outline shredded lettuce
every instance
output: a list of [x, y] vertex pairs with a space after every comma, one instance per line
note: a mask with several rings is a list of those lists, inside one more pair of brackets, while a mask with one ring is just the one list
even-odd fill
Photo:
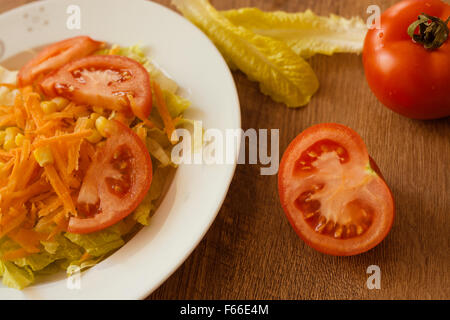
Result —
[[189, 100], [183, 98], [169, 91], [165, 90], [163, 90], [168, 110], [172, 117], [173, 118], [175, 118], [181, 115], [185, 110], [189, 108], [191, 104]]
[[2, 278], [2, 282], [5, 286], [16, 289], [21, 290], [33, 283], [35, 279], [34, 274], [28, 267], [23, 268], [17, 267], [14, 263], [10, 262], [4, 262], [0, 260], [0, 275]]
[[88, 234], [84, 234], [82, 235], [78, 234], [66, 233], [65, 236], [67, 238], [72, 242], [83, 248], [88, 254], [94, 257], [99, 257], [104, 255], [120, 247], [125, 243], [121, 236], [121, 234], [117, 228], [109, 228], [104, 230]]
[[156, 207], [156, 202], [160, 197], [162, 193], [166, 180], [170, 172], [168, 168], [158, 168], [155, 172], [152, 179], [152, 183], [150, 189], [142, 203], [138, 207], [134, 213], [133, 217], [136, 221], [142, 225], [147, 226], [149, 223], [149, 218]]
[[15, 264], [19, 267], [28, 267], [33, 271], [38, 271], [43, 269], [52, 263], [56, 260], [56, 255], [52, 255], [46, 252], [40, 252], [35, 254], [34, 254], [27, 257], [18, 259], [14, 261], [14, 265]]
[[[2, 86], [0, 86], [0, 105], [7, 106], [11, 106], [14, 104], [14, 100], [18, 90], [12, 90], [6, 87]], [[16, 83], [17, 71], [11, 71], [1, 66], [0, 67], [0, 83], [11, 84], [15, 85]]]

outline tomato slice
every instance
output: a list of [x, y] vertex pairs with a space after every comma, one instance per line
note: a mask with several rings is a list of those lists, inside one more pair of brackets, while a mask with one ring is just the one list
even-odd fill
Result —
[[135, 210], [144, 198], [148, 191], [152, 180], [152, 167], [150, 155], [141, 139], [130, 129], [119, 121], [114, 121], [114, 133], [106, 141], [106, 145], [97, 150], [92, 163], [86, 173], [77, 199], [78, 216], [69, 218], [68, 231], [72, 233], [83, 234], [98, 231], [113, 225], [126, 217]]
[[365, 145], [361, 137], [348, 127], [337, 124], [320, 124], [306, 130], [294, 139], [285, 152], [281, 161], [278, 182], [280, 201], [289, 221], [297, 233], [308, 245], [325, 254], [344, 256], [359, 254], [369, 250], [381, 242], [391, 229], [394, 216], [394, 201], [390, 190], [379, 172], [378, 167], [369, 156]]
[[[131, 111], [138, 117], [142, 119], [147, 119], [150, 114], [152, 103], [152, 95], [149, 74], [143, 66], [134, 60], [126, 57], [115, 55], [96, 55], [79, 59], [64, 66], [54, 73], [47, 76], [40, 84], [43, 91], [49, 97], [61, 96], [78, 103], [101, 107], [112, 110], [121, 111], [126, 113]], [[135, 103], [131, 105], [127, 95], [132, 95]]]
[[89, 55], [102, 47], [104, 43], [96, 41], [86, 36], [79, 36], [55, 43], [45, 48], [41, 51], [31, 60], [21, 68], [18, 74], [18, 82], [19, 86], [25, 86], [30, 84], [41, 75], [45, 75], [61, 67], [65, 64], [75, 59], [78, 59]]

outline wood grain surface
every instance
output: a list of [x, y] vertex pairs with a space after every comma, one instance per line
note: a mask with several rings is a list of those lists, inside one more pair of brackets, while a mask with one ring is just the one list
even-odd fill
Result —
[[[241, 72], [233, 72], [240, 98], [243, 129], [254, 128], [280, 129], [280, 156], [292, 139], [309, 126], [325, 122], [342, 123], [354, 129], [363, 137], [372, 156], [376, 160], [393, 192], [396, 205], [396, 218], [390, 234], [379, 246], [362, 255], [344, 258], [323, 255], [306, 246], [297, 236], [289, 224], [280, 206], [277, 191], [277, 176], [261, 176], [258, 165], [239, 165], [226, 199], [214, 223], [201, 243], [186, 261], [149, 299], [450, 299], [450, 220], [450, 118], [434, 121], [413, 121], [400, 116], [383, 107], [372, 94], [365, 80], [361, 56], [346, 54], [338, 54], [331, 57], [316, 56], [309, 60], [320, 81], [321, 88], [307, 107], [294, 110], [277, 103], [260, 93], [257, 84], [248, 80]], [[212, 0], [213, 5], [220, 10], [252, 6], [267, 10], [303, 11], [309, 8], [322, 15], [333, 13], [348, 17], [356, 15], [367, 17], [366, 10], [369, 5], [376, 4], [384, 10], [398, 1], [390, 0]], [[365, 272], [370, 265], [378, 265], [381, 270], [381, 290], [369, 290], [365, 284], [369, 275]], [[29, 1], [0, 0], [0, 13]], [[156, 0], [162, 4], [170, 7], [170, 0]]]

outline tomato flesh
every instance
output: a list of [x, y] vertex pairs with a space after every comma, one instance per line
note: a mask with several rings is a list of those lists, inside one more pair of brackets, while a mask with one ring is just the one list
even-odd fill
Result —
[[[44, 93], [50, 97], [61, 96], [71, 100], [80, 104], [86, 104], [127, 113], [133, 112], [136, 116], [142, 119], [147, 119], [150, 113], [152, 104], [152, 96], [149, 76], [144, 67], [137, 62], [129, 58], [115, 55], [97, 55], [83, 58], [72, 62], [66, 65], [54, 73], [44, 78], [40, 85]], [[132, 105], [129, 100], [129, 94], [133, 97], [135, 103]]]
[[382, 241], [389, 231], [393, 222], [394, 208], [391, 192], [381, 177], [370, 166], [370, 160], [362, 140], [352, 129], [336, 124], [324, 124], [310, 128], [298, 136], [287, 149], [281, 162], [279, 174], [279, 191], [281, 203], [288, 218], [297, 233], [307, 244], [324, 253], [335, 255], [353, 255], [367, 251]]
[[72, 60], [81, 58], [89, 55], [101, 48], [104, 44], [102, 42], [96, 41], [86, 36], [80, 36], [61, 41], [53, 44], [45, 48], [40, 52], [31, 60], [21, 68], [18, 74], [18, 82], [19, 86], [24, 86], [32, 84], [35, 79], [42, 75], [46, 75], [52, 71], [56, 70]]
[[113, 135], [107, 139], [105, 146], [97, 150], [92, 163], [86, 173], [78, 197], [77, 206], [79, 213], [79, 217], [72, 217], [69, 221], [68, 231], [72, 233], [89, 233], [101, 230], [113, 225], [132, 213], [143, 200], [149, 189], [152, 178], [152, 167], [150, 155], [142, 141], [131, 129], [118, 121], [114, 121], [116, 129]]

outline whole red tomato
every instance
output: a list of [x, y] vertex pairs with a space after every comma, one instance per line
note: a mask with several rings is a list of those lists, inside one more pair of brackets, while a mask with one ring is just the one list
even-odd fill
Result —
[[448, 24], [450, 15], [450, 5], [438, 0], [406, 0], [398, 3], [383, 13], [381, 17], [381, 28], [369, 30], [365, 40], [363, 55], [363, 62], [368, 83], [377, 98], [386, 106], [396, 112], [407, 117], [417, 119], [434, 119], [450, 116], [450, 45]]

